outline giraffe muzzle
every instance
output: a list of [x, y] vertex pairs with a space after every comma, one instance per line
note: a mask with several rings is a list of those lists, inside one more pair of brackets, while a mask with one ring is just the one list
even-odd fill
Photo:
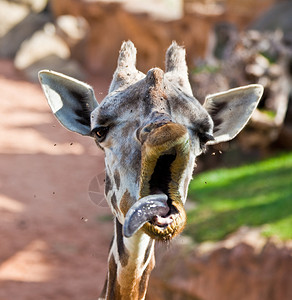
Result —
[[142, 146], [142, 155], [140, 185], [140, 198], [129, 210], [125, 218], [124, 231], [125, 235], [129, 237], [141, 228], [145, 232], [153, 238], [160, 240], [168, 240], [181, 232], [185, 226], [186, 220], [186, 215], [183, 203], [183, 196], [181, 195], [183, 175], [188, 165], [190, 152], [189, 137], [187, 130], [184, 126], [174, 123], [168, 123], [150, 132], [146, 140]]
[[155, 195], [150, 195], [143, 198], [136, 202], [129, 210], [126, 215], [124, 225], [124, 236], [130, 237], [136, 232], [147, 222], [151, 221], [159, 215], [164, 216], [162, 215], [167, 215], [170, 209], [167, 203], [168, 198], [166, 194], [153, 194]]

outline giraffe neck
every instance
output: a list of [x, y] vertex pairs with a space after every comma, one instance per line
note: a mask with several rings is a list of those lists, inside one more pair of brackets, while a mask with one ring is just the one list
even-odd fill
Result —
[[108, 262], [108, 273], [104, 288], [100, 299], [113, 300], [117, 299], [124, 300], [143, 300], [145, 297], [148, 284], [148, 280], [155, 263], [154, 254], [154, 240], [141, 231], [130, 238], [123, 237], [122, 226], [115, 217], [115, 231], [112, 243], [110, 248]]

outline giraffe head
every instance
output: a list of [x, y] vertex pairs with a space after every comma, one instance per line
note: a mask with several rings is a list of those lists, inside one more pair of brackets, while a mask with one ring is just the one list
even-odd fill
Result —
[[207, 96], [203, 106], [194, 98], [189, 82], [184, 49], [173, 42], [166, 53], [166, 65], [165, 72], [158, 68], [152, 68], [146, 75], [136, 70], [136, 49], [131, 41], [122, 43], [117, 67], [108, 94], [99, 105], [96, 100], [92, 88], [86, 84], [62, 74], [51, 71], [41, 71], [39, 75], [42, 86], [52, 111], [63, 125], [70, 130], [94, 138], [97, 144], [105, 153], [106, 177], [106, 196], [113, 213], [123, 226], [124, 235], [128, 237], [143, 231], [155, 239], [162, 240], [170, 239], [182, 231], [186, 222], [186, 216], [184, 208], [189, 183], [191, 179], [196, 157], [203, 152], [206, 146], [230, 140], [235, 137], [246, 124], [257, 105], [264, 90], [260, 85], [250, 85]]

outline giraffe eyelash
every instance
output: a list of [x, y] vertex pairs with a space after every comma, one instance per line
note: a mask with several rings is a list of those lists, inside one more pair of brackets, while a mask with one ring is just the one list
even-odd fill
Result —
[[213, 141], [214, 139], [213, 135], [211, 135], [207, 133], [200, 133], [199, 131], [198, 135], [200, 143], [200, 145], [201, 149], [206, 150], [205, 147], [206, 149], [206, 143], [209, 141]]
[[214, 139], [213, 135], [211, 135], [207, 133], [199, 133], [198, 135], [201, 142], [202, 143], [204, 144], [208, 142], [209, 141], [213, 141]]

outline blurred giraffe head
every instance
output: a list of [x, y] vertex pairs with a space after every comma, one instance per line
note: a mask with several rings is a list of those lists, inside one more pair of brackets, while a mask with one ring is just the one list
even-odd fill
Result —
[[113, 213], [123, 225], [124, 236], [129, 237], [142, 230], [155, 239], [162, 240], [170, 239], [182, 231], [186, 222], [186, 216], [184, 208], [189, 183], [191, 179], [196, 157], [202, 153], [207, 145], [228, 141], [236, 136], [248, 121], [263, 93], [263, 88], [259, 85], [250, 85], [207, 96], [202, 106], [193, 95], [189, 82], [184, 49], [173, 42], [166, 53], [165, 71], [154, 67], [145, 75], [136, 69], [136, 50], [132, 42], [123, 42], [119, 55], [118, 64], [107, 96], [98, 105], [91, 87], [77, 80], [56, 72], [44, 70], [39, 75], [42, 86], [51, 108], [58, 119], [69, 130], [92, 137], [105, 153], [106, 175], [106, 196]]

